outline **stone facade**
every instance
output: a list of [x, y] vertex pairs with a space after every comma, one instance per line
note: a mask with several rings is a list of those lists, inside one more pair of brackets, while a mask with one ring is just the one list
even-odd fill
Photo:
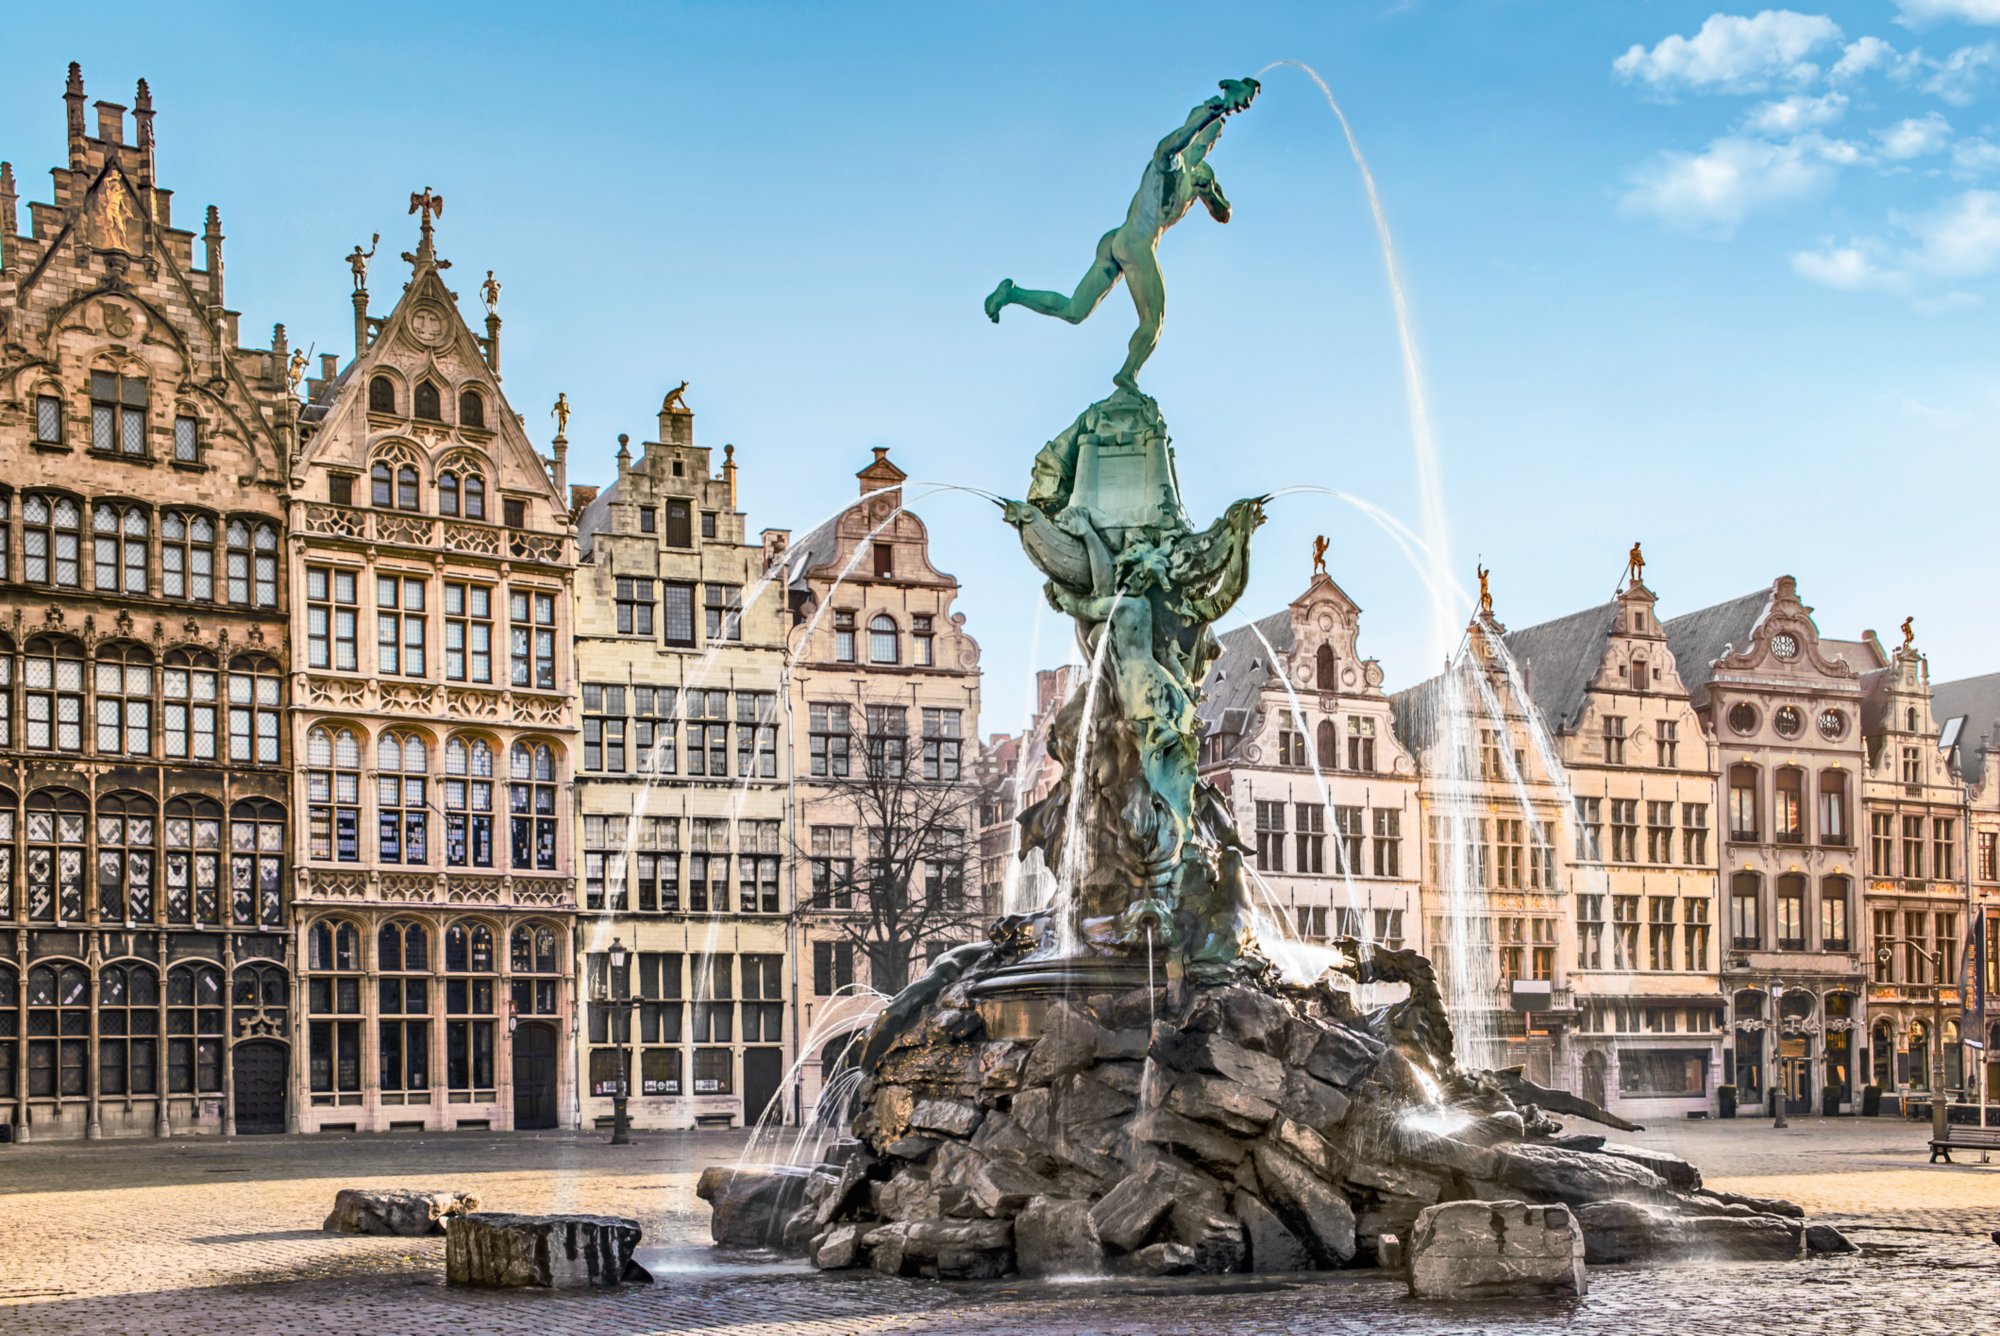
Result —
[[1704, 727], [1716, 741], [1720, 800], [1719, 985], [1728, 1009], [1725, 1040], [1738, 1101], [1747, 1108], [1770, 1107], [1773, 1086], [1783, 1092], [1789, 1113], [1853, 1106], [1863, 1005], [1861, 866], [1856, 827], [1866, 755], [1862, 726], [1863, 671], [1877, 666], [1865, 645], [1822, 638], [1788, 575], [1762, 592], [1668, 621], [1668, 641]]
[[571, 589], [575, 542], [567, 506], [499, 386], [500, 319], [490, 306], [483, 338], [466, 326], [435, 249], [428, 190], [408, 283], [388, 316], [373, 318], [360, 273], [353, 299], [362, 346], [339, 374], [314, 381], [292, 470], [288, 568], [293, 634], [291, 739], [295, 757], [295, 947], [303, 973], [293, 1091], [301, 1130], [552, 1126], [574, 1122], [572, 821], [575, 736]]
[[279, 572], [286, 448], [294, 417], [282, 326], [269, 349], [243, 348], [224, 294], [221, 219], [211, 206], [201, 235], [175, 226], [172, 193], [156, 178], [155, 110], [143, 80], [132, 108], [99, 101], [87, 126], [83, 77], [72, 64], [65, 93], [69, 159], [53, 171], [53, 199], [30, 204], [23, 234], [12, 167], [0, 162], [0, 743], [0, 1117], [19, 1139], [284, 1130], [293, 998], [288, 927], [289, 744], [282, 725], [288, 654], [285, 587]]
[[1571, 1032], [1557, 1066], [1558, 1084], [1633, 1121], [1646, 1123], [1707, 1109], [1723, 1077], [1716, 927], [1716, 768], [1713, 747], [1691, 702], [1656, 612], [1656, 595], [1634, 574], [1611, 603], [1508, 635], [1506, 640], [1566, 772], [1574, 811], [1569, 906], [1563, 936], [1574, 939], [1567, 1004], [1547, 1013]]
[[1422, 864], [1417, 766], [1396, 732], [1394, 708], [1382, 689], [1382, 667], [1358, 652], [1359, 607], [1322, 571], [1284, 611], [1218, 637], [1223, 647], [1200, 710], [1207, 729], [1202, 752], [1202, 776], [1228, 796], [1241, 840], [1252, 850], [1261, 907], [1291, 942], [1307, 948], [1297, 966], [1316, 973], [1326, 944], [1349, 936], [1393, 947], [1418, 947], [1422, 941], [1418, 893]]
[[[752, 541], [737, 502], [733, 447], [718, 472], [708, 448], [695, 445], [693, 417], [677, 390], [662, 404], [657, 433], [635, 461], [621, 436], [616, 483], [580, 506], [576, 641], [583, 733], [578, 785], [581, 936], [588, 1012], [582, 1054], [585, 1125], [609, 1121], [620, 1082], [630, 1079], [629, 1117], [640, 1128], [753, 1125], [775, 1101], [781, 1117], [792, 1093], [780, 1088], [790, 1061], [790, 1005], [799, 984], [788, 937], [794, 898], [788, 801], [792, 756], [784, 690], [788, 613], [784, 581], [767, 574], [784, 555], [787, 533], [771, 529]], [[614, 943], [628, 952], [622, 976], [610, 967]]]
[[1985, 1049], [1968, 1054], [1971, 1070], [1985, 1072], [1985, 1098], [2000, 1103], [2000, 673], [1937, 684], [1932, 688], [1932, 712], [1941, 727], [1940, 748], [1947, 752], [1964, 787], [1968, 833], [1966, 875], [1971, 955], [1965, 1011], [1969, 1014], [1968, 1037], [1984, 1039]]
[[[959, 582], [931, 565], [927, 525], [905, 505], [904, 473], [877, 447], [873, 461], [859, 471], [860, 498], [794, 545], [785, 563], [792, 613], [787, 701], [797, 765], [793, 812], [801, 905], [795, 939], [801, 994], [799, 1027], [802, 1098], [809, 1107], [869, 1013], [852, 1001], [865, 988], [896, 992], [903, 982], [886, 971], [920, 972], [936, 952], [984, 932], [985, 920], [969, 878], [976, 875], [977, 798], [969, 753], [979, 736], [980, 652], [955, 609]], [[880, 867], [882, 884], [906, 887], [904, 895], [870, 895]]]
[[1023, 733], [990, 735], [973, 762], [980, 796], [979, 839], [981, 898], [985, 914], [992, 919], [1046, 904], [1054, 888], [1053, 876], [1036, 849], [1023, 855], [1018, 816], [1054, 791], [1062, 775], [1062, 765], [1048, 751], [1049, 730], [1072, 689], [1076, 666], [1036, 670], [1034, 707]]

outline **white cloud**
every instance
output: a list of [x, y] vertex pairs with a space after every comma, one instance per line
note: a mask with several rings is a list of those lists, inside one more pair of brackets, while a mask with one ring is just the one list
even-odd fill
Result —
[[1627, 81], [1638, 81], [1666, 94], [1678, 89], [1727, 92], [1760, 92], [1776, 81], [1806, 82], [1819, 72], [1805, 57], [1842, 37], [1837, 23], [1823, 15], [1807, 15], [1787, 10], [1767, 10], [1750, 17], [1712, 14], [1693, 37], [1667, 36], [1650, 49], [1637, 43], [1614, 61], [1613, 69]]
[[1960, 140], [1953, 144], [1952, 155], [1954, 166], [1960, 174], [1975, 175], [2000, 169], [2000, 146], [1980, 137], [1974, 137]]
[[1907, 288], [1907, 276], [1898, 271], [1884, 267], [1878, 255], [1878, 248], [1871, 244], [1857, 241], [1844, 246], [1829, 245], [1820, 250], [1796, 252], [1790, 258], [1791, 268], [1801, 277], [1824, 286], [1846, 291], [1904, 292]]
[[1836, 82], [1858, 77], [1876, 67], [1892, 64], [1898, 59], [1895, 48], [1882, 39], [1872, 36], [1863, 36], [1845, 47], [1841, 56], [1828, 72], [1829, 79]]
[[1890, 161], [1904, 161], [1942, 151], [1953, 133], [1949, 124], [1940, 113], [1932, 112], [1921, 118], [1907, 118], [1885, 129], [1872, 131], [1882, 157]]
[[1913, 26], [1942, 21], [1956, 21], [1974, 24], [2000, 24], [2000, 0], [1897, 0], [1898, 20], [1908, 26]]
[[1818, 191], [1832, 178], [1833, 169], [1807, 145], [1799, 142], [1780, 144], [1737, 136], [1724, 136], [1697, 155], [1676, 150], [1664, 152], [1632, 174], [1619, 205], [1627, 216], [1650, 217], [1673, 229], [1697, 235], [1726, 239], [1753, 213], [1798, 200]]
[[2000, 67], [2000, 44], [1989, 42], [1956, 50], [1941, 61], [1933, 61], [1914, 51], [1909, 59], [1931, 73], [1920, 85], [1922, 90], [1952, 105], [1963, 106], [1969, 104]]
[[1842, 117], [1848, 105], [1848, 97], [1838, 92], [1830, 92], [1818, 97], [1798, 93], [1778, 100], [1758, 104], [1746, 116], [1744, 126], [1749, 132], [1770, 137], [1795, 135], [1805, 130], [1830, 124]]
[[1792, 254], [1789, 261], [1794, 272], [1809, 281], [1842, 291], [1876, 293], [1906, 297], [1916, 309], [1929, 315], [1981, 304], [1983, 298], [1953, 285], [2000, 272], [2000, 192], [1973, 188], [1920, 215], [1891, 214], [1890, 222], [1904, 234], [1904, 241], [1893, 246], [1883, 240], [1859, 239]]
[[1939, 278], [1961, 279], [1985, 276], [2000, 268], [2000, 192], [1972, 188], [1928, 213], [1911, 217], [1892, 215], [1892, 221], [1909, 233], [1914, 243], [1904, 256], [1908, 267]]

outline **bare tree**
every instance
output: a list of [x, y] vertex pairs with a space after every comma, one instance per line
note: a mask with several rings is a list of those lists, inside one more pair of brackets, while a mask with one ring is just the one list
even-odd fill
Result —
[[[861, 747], [814, 780], [799, 852], [811, 869], [812, 890], [800, 908], [817, 939], [849, 942], [868, 962], [872, 986], [891, 995], [906, 985], [926, 949], [970, 939], [985, 928], [978, 897], [967, 890], [968, 865], [976, 858], [977, 792], [957, 739], [912, 739], [899, 732], [860, 737]], [[813, 828], [852, 831], [846, 847], [814, 842]]]

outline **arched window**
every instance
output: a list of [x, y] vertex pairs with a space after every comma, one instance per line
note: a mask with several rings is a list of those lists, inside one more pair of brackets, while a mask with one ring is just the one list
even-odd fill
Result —
[[362, 978], [358, 931], [350, 922], [323, 920], [314, 924], [308, 933], [308, 1059], [309, 1087], [314, 1096], [327, 1096], [326, 1103], [334, 1103], [341, 1095], [358, 1094], [362, 1088], [361, 1001]]
[[97, 591], [144, 595], [148, 587], [148, 517], [143, 507], [99, 501], [92, 509], [94, 586]]
[[232, 921], [239, 926], [283, 927], [282, 896], [285, 830], [283, 809], [269, 800], [253, 799], [237, 801], [230, 809], [230, 841]]
[[421, 506], [419, 480], [417, 471], [413, 466], [404, 465], [397, 469], [397, 488], [396, 507], [407, 511], [419, 511]]
[[89, 1046], [91, 992], [87, 970], [78, 963], [51, 962], [30, 967], [27, 977], [28, 1093], [31, 1097], [86, 1097], [89, 1093]]
[[1803, 771], [1795, 767], [1781, 767], [1776, 771], [1774, 784], [1773, 839], [1781, 843], [1803, 843], [1806, 836], [1804, 821], [1804, 799], [1805, 777]]
[[17, 1040], [22, 1032], [20, 1012], [20, 992], [18, 974], [14, 966], [0, 961], [0, 1099], [18, 1099], [21, 1094], [19, 1074], [16, 1068]]
[[77, 752], [83, 751], [84, 681], [85, 665], [82, 644], [68, 638], [40, 636], [27, 641], [23, 663], [26, 745], [30, 748]]
[[[14, 893], [16, 868], [14, 859], [15, 843], [17, 836], [18, 801], [14, 792], [0, 787], [0, 922], [12, 920], [16, 912]], [[4, 1040], [5, 1034], [0, 1032], [0, 1040]]]
[[82, 506], [74, 498], [58, 494], [28, 493], [23, 506], [24, 577], [28, 582], [51, 584], [65, 588], [81, 588], [81, 532]]
[[1741, 842], [1754, 842], [1758, 840], [1760, 828], [1758, 794], [1759, 773], [1756, 767], [1748, 764], [1739, 764], [1729, 767], [1729, 803], [1730, 839]]
[[279, 761], [282, 679], [277, 664], [268, 658], [244, 655], [231, 661], [229, 677], [230, 760], [244, 764], [274, 765]]
[[401, 919], [385, 923], [378, 932], [377, 968], [381, 975], [379, 1038], [381, 1088], [385, 1091], [427, 1091], [430, 1087], [430, 1000], [431, 965], [427, 932], [422, 924]]
[[215, 657], [203, 651], [179, 649], [167, 653], [161, 672], [163, 704], [162, 727], [165, 754], [168, 758], [213, 761], [217, 755], [218, 697], [219, 677]]
[[167, 1016], [167, 1086], [169, 1094], [220, 1094], [223, 1089], [223, 1057], [225, 1046], [225, 1019], [222, 970], [211, 964], [189, 963], [175, 966], [168, 972], [166, 988]]
[[477, 389], [468, 388], [460, 393], [459, 400], [459, 425], [481, 428], [486, 426], [483, 398]]
[[284, 966], [275, 962], [250, 961], [237, 967], [232, 988], [232, 1002], [241, 1026], [254, 1027], [253, 1031], [280, 1036], [289, 1035], [290, 983]]
[[483, 479], [478, 473], [467, 473], [463, 480], [465, 517], [471, 519], [485, 519], [487, 515], [486, 506], [486, 495]]
[[95, 667], [95, 691], [96, 752], [101, 755], [151, 756], [153, 722], [152, 705], [153, 672], [150, 653], [140, 646], [127, 643], [114, 643], [100, 647]]
[[1850, 882], [1847, 877], [1836, 875], [1823, 878], [1821, 885], [1820, 910], [1821, 950], [1843, 951], [1851, 948], [1851, 902]]
[[554, 755], [548, 745], [516, 742], [511, 750], [509, 795], [512, 865], [516, 870], [557, 870], [557, 828]]
[[453, 867], [491, 868], [493, 864], [493, 751], [487, 742], [477, 739], [454, 738], [448, 741], [445, 754], [446, 863]]
[[221, 856], [222, 808], [215, 800], [199, 796], [180, 796], [167, 801], [164, 824], [165, 846], [164, 878], [166, 919], [167, 923], [217, 926], [222, 922], [219, 897]]
[[1337, 666], [1333, 649], [1329, 644], [1322, 643], [1315, 652], [1314, 685], [1320, 692], [1331, 692], [1336, 690], [1338, 681]]
[[557, 1010], [557, 985], [560, 975], [557, 933], [548, 925], [536, 923], [515, 925], [510, 938], [510, 971], [512, 975], [512, 1011], [518, 1015], [555, 1015]]
[[460, 512], [460, 493], [459, 476], [455, 471], [446, 470], [439, 474], [439, 514], [445, 516], [457, 516]]
[[434, 421], [442, 421], [440, 393], [437, 386], [427, 378], [417, 384], [413, 396], [413, 416], [419, 419]]
[[163, 515], [161, 535], [162, 594], [169, 599], [209, 602], [214, 599], [215, 543], [215, 520], [199, 512], [169, 511]]
[[876, 664], [897, 664], [900, 659], [900, 650], [898, 629], [893, 619], [888, 614], [878, 614], [869, 621], [869, 633], [870, 661]]
[[1339, 768], [1339, 733], [1335, 720], [1321, 719], [1315, 730], [1316, 759], [1321, 770], [1329, 771]]
[[360, 744], [355, 734], [348, 729], [319, 726], [312, 729], [307, 738], [308, 823], [309, 857], [320, 861], [359, 862], [360, 784]]
[[1730, 886], [1730, 930], [1733, 947], [1739, 950], [1762, 948], [1760, 903], [1761, 879], [1756, 872], [1740, 871], [1732, 876]]
[[102, 1096], [149, 1095], [158, 1093], [158, 1062], [159, 998], [158, 975], [146, 964], [120, 962], [100, 966], [98, 978], [98, 1093]]
[[385, 733], [378, 742], [378, 852], [382, 863], [427, 864], [428, 758], [425, 740], [414, 734]]
[[391, 379], [384, 375], [374, 375], [369, 382], [368, 407], [370, 411], [392, 414], [397, 413], [397, 397], [395, 385]]
[[1818, 839], [1822, 845], [1845, 847], [1849, 842], [1847, 815], [1847, 782], [1844, 772], [1828, 770], [1819, 774]]
[[98, 800], [96, 820], [97, 849], [96, 876], [99, 920], [106, 923], [151, 923], [154, 918], [154, 849], [157, 835], [155, 807], [151, 799], [139, 794], [112, 794]]
[[88, 804], [83, 794], [67, 789], [43, 789], [29, 795], [26, 810], [26, 879], [29, 921], [74, 924], [83, 922]]
[[370, 468], [371, 488], [371, 504], [380, 508], [389, 508], [394, 506], [393, 476], [391, 468], [386, 462], [377, 461]]
[[452, 1092], [475, 1092], [475, 1098], [493, 1098], [496, 964], [492, 931], [485, 924], [461, 920], [451, 925], [445, 933], [446, 1050], [447, 1086]]

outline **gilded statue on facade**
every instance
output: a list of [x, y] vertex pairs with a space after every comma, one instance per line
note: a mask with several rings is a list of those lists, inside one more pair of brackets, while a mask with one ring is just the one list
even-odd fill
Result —
[[1088, 317], [1122, 277], [1133, 300], [1139, 320], [1124, 363], [1113, 379], [1115, 386], [1136, 393], [1136, 374], [1158, 343], [1164, 315], [1164, 285], [1156, 252], [1161, 238], [1198, 200], [1218, 223], [1228, 223], [1231, 208], [1206, 160], [1218, 137], [1225, 118], [1249, 107], [1261, 87], [1255, 78], [1222, 80], [1221, 93], [1194, 107], [1181, 126], [1158, 142], [1123, 222], [1100, 239], [1090, 268], [1071, 294], [1021, 288], [1010, 279], [1003, 279], [984, 302], [986, 315], [997, 323], [1004, 308], [1014, 304], [1076, 324]]
[[1312, 546], [1312, 568], [1314, 576], [1327, 574], [1327, 568], [1325, 559], [1328, 548], [1328, 540], [1325, 535], [1315, 535]]
[[373, 233], [371, 237], [370, 247], [365, 253], [358, 243], [346, 258], [352, 272], [354, 291], [358, 293], [366, 291], [367, 272], [371, 261], [379, 245], [380, 233]]
[[551, 416], [556, 419], [557, 427], [556, 435], [560, 438], [566, 436], [566, 432], [571, 413], [571, 407], [565, 393], [559, 392], [551, 411]]

